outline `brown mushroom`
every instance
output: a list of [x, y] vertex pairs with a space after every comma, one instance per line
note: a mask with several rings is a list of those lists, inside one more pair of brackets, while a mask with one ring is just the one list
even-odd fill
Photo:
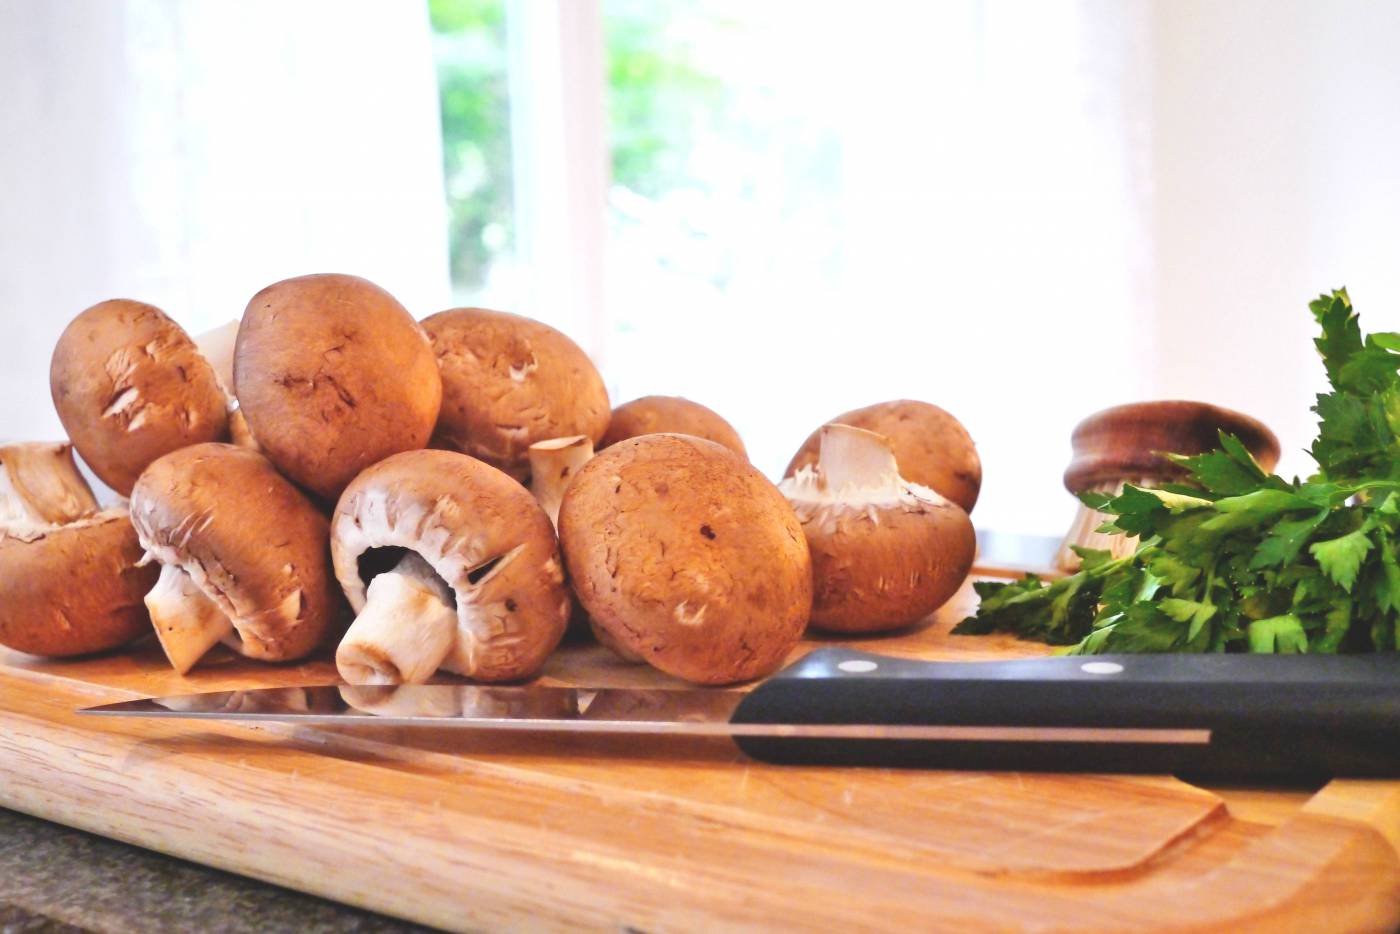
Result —
[[[970, 513], [975, 505], [980, 489], [982, 471], [975, 445], [964, 427], [950, 414], [937, 406], [913, 400], [899, 400], [876, 404], [842, 414], [828, 421], [874, 432], [886, 437], [893, 448], [900, 473], [906, 480], [933, 489]], [[784, 475], [791, 478], [800, 468], [812, 466], [817, 461], [820, 438], [820, 428], [807, 438], [789, 463]]]
[[73, 461], [71, 444], [65, 443], [28, 442], [0, 445], [0, 528], [14, 528], [69, 524], [98, 511], [98, 502]]
[[737, 431], [714, 411], [700, 404], [681, 397], [648, 396], [633, 400], [614, 409], [608, 428], [598, 448], [602, 449], [625, 439], [651, 433], [681, 433], [703, 438], [720, 444], [747, 460], [747, 452]]
[[185, 448], [158, 459], [142, 474], [132, 493], [130, 512], [142, 548], [161, 565], [159, 580], [145, 598], [156, 633], [172, 665], [183, 674], [220, 641], [249, 658], [272, 661], [294, 660], [310, 653], [322, 642], [341, 608], [327, 564], [328, 520], [259, 453], [228, 444], [208, 443]]
[[815, 467], [804, 467], [780, 485], [801, 521], [812, 555], [814, 597], [810, 623], [820, 628], [844, 632], [873, 632], [903, 627], [923, 619], [953, 596], [970, 571], [976, 549], [975, 532], [966, 512], [934, 491], [901, 478], [891, 444], [881, 435], [835, 423], [822, 428], [819, 457]]
[[138, 475], [156, 458], [188, 445], [225, 438], [227, 431], [225, 400], [214, 371], [182, 328], [154, 306], [129, 300], [109, 300], [82, 311], [65, 329], [55, 348], [50, 369], [51, 392], [60, 420], [79, 452], [100, 479], [123, 496], [129, 495]]
[[363, 472], [346, 488], [336, 507], [332, 525], [332, 556], [336, 575], [357, 617], [337, 649], [337, 667], [350, 683], [417, 683], [441, 669], [483, 681], [511, 681], [535, 674], [562, 637], [571, 606], [551, 521], [524, 487], [500, 471], [476, 459], [450, 451], [426, 450], [395, 455]]
[[124, 508], [98, 514], [98, 503], [73, 461], [70, 445], [63, 443], [20, 443], [0, 446], [0, 645], [35, 655], [68, 656], [102, 651], [122, 645], [150, 630], [141, 597], [155, 580], [156, 569], [137, 567], [143, 554]]
[[577, 475], [564, 496], [559, 519], [561, 541], [574, 590], [593, 621], [621, 645], [663, 671], [699, 683], [729, 683], [765, 675], [781, 665], [807, 625], [812, 599], [811, 564], [807, 544], [791, 505], [759, 471], [717, 443], [681, 434], [649, 434], [621, 442], [596, 455]]
[[610, 403], [601, 377], [583, 350], [562, 333], [538, 321], [508, 313], [475, 308], [458, 308], [434, 314], [423, 321], [442, 369], [443, 401], [434, 444], [476, 457], [524, 482], [529, 474], [527, 448], [537, 441], [582, 434], [595, 444], [603, 437], [610, 416]]
[[151, 630], [142, 598], [156, 580], [157, 568], [139, 566], [143, 553], [125, 509], [112, 509], [59, 525], [32, 525], [0, 531], [0, 645], [29, 654], [58, 657], [88, 654], [122, 646]]
[[284, 280], [262, 290], [249, 302], [238, 333], [233, 364], [235, 391], [250, 432], [270, 460], [292, 480], [329, 503], [362, 469], [394, 453], [421, 448], [428, 442], [441, 404], [442, 386], [431, 348], [421, 327], [389, 293], [362, 278], [325, 273]]

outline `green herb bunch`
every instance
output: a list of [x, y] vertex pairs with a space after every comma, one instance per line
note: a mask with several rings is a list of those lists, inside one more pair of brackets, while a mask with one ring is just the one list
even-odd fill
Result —
[[1086, 492], [1080, 500], [1111, 517], [1100, 531], [1140, 537], [1134, 554], [1114, 560], [1107, 551], [1078, 550], [1083, 562], [1079, 573], [1048, 583], [1034, 576], [1010, 583], [979, 582], [980, 609], [953, 630], [966, 635], [1002, 631], [1069, 647], [1068, 653], [1244, 651], [1270, 653], [1387, 651], [1400, 644], [1400, 400], [1400, 333], [1364, 335], [1344, 289], [1310, 303], [1322, 334], [1316, 341], [1333, 391], [1317, 397], [1318, 434], [1310, 449], [1319, 470], [1304, 483], [1265, 473], [1235, 436], [1221, 434], [1219, 449], [1196, 457], [1172, 456], [1188, 473], [1187, 482], [1150, 490], [1127, 485], [1116, 497]]

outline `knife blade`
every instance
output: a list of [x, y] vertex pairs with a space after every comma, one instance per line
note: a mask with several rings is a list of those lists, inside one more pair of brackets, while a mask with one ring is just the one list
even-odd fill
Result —
[[656, 689], [462, 685], [361, 686], [335, 685], [217, 692], [122, 702], [79, 711], [89, 715], [165, 717], [346, 726], [363, 725], [497, 730], [731, 737], [750, 757], [769, 762], [946, 768], [1173, 773], [1211, 777], [1315, 780], [1332, 776], [1400, 776], [1400, 654], [1338, 656], [1206, 655], [1143, 655], [1039, 658], [970, 662], [927, 662], [828, 647], [814, 652], [750, 690]]

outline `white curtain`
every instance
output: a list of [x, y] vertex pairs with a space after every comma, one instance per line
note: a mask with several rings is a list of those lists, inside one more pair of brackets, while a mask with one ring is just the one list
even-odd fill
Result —
[[49, 399], [47, 372], [52, 345], [67, 322], [86, 306], [109, 297], [131, 297], [159, 305], [193, 333], [237, 317], [256, 290], [282, 277], [336, 270], [363, 275], [386, 287], [420, 317], [445, 307], [449, 294], [439, 126], [429, 24], [424, 4], [386, 0], [242, 0], [0, 0], [0, 289], [0, 438], [57, 438], [62, 433]]
[[[962, 419], [978, 443], [986, 477], [974, 518], [979, 527], [1055, 534], [1066, 529], [1076, 505], [1060, 484], [1075, 422], [1097, 409], [1135, 400], [1181, 398], [1217, 402], [1261, 418], [1281, 436], [1284, 473], [1307, 473], [1315, 419], [1308, 410], [1323, 381], [1306, 302], [1321, 290], [1347, 283], [1369, 331], [1400, 328], [1400, 3], [1287, 0], [953, 0], [937, 3], [775, 4], [739, 6], [749, 44], [716, 66], [728, 82], [750, 82], [801, 155], [803, 140], [825, 132], [839, 138], [839, 219], [828, 226], [781, 202], [743, 225], [713, 222], [709, 249], [733, 254], [736, 271], [726, 287], [706, 293], [650, 257], [663, 238], [650, 234], [614, 246], [607, 304], [627, 327], [613, 327], [608, 374], [624, 398], [657, 391], [692, 395], [733, 420], [758, 465], [775, 477], [811, 427], [846, 409], [903, 395], [940, 404]], [[802, 169], [774, 149], [753, 198], [797, 189], [787, 181]], [[734, 213], [713, 201], [689, 204], [674, 230]]]

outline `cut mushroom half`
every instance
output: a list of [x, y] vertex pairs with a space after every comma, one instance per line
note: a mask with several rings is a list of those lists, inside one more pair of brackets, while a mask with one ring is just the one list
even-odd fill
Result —
[[336, 575], [357, 616], [337, 650], [337, 667], [347, 682], [363, 684], [422, 683], [440, 669], [483, 681], [512, 681], [535, 674], [562, 637], [571, 607], [551, 521], [527, 489], [502, 472], [474, 458], [448, 451], [425, 450], [397, 454], [362, 472], [343, 492], [333, 516], [331, 551]]
[[936, 492], [902, 479], [890, 440], [873, 432], [836, 423], [822, 427], [817, 464], [803, 467], [779, 486], [795, 509], [810, 547], [813, 564], [814, 598], [810, 623], [816, 627], [845, 632], [871, 632], [902, 628], [926, 617], [950, 598], [966, 578], [975, 554], [975, 532], [965, 511]]
[[558, 523], [558, 513], [564, 494], [573, 478], [587, 461], [592, 458], [594, 451], [592, 439], [582, 434], [537, 442], [529, 447], [528, 452], [531, 476], [531, 491], [556, 528]]
[[319, 645], [340, 608], [326, 561], [328, 520], [259, 453], [229, 444], [211, 443], [182, 448], [155, 461], [136, 482], [130, 505], [131, 520], [148, 557], [161, 564], [160, 578], [145, 599], [158, 637], [173, 667], [184, 675], [220, 641], [249, 658], [280, 662], [304, 657]]

